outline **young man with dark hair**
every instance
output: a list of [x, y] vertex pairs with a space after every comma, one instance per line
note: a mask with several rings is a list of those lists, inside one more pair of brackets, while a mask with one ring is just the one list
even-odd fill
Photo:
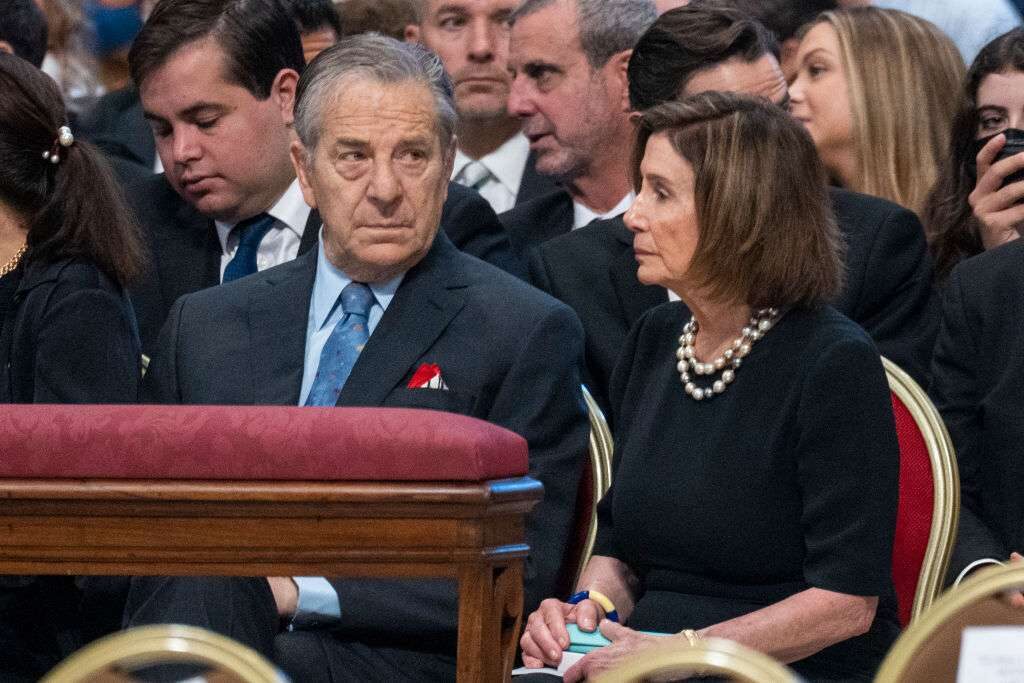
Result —
[[[837, 221], [846, 241], [846, 284], [833, 305], [868, 331], [882, 353], [921, 381], [925, 380], [938, 319], [931, 288], [931, 266], [920, 221], [912, 212], [881, 199], [833, 188], [829, 191]], [[777, 60], [778, 48], [771, 34], [750, 17], [734, 9], [699, 3], [664, 13], [636, 44], [629, 63], [630, 99], [634, 110], [710, 90], [739, 92], [761, 96], [785, 108], [788, 101], [787, 85]], [[669, 299], [665, 288], [642, 285], [637, 278], [632, 236], [619, 215], [542, 244], [530, 258], [529, 270], [532, 283], [568, 303], [580, 316], [586, 332], [586, 383], [605, 408], [613, 368], [628, 331], [646, 310]]]
[[[290, 261], [315, 245], [321, 219], [303, 200], [290, 159], [295, 88], [304, 63], [300, 35], [278, 0], [164, 0], [157, 5], [136, 40], [129, 56], [131, 73], [153, 132], [165, 173], [143, 179], [127, 192], [152, 246], [152, 269], [132, 293], [138, 317], [144, 352], [149, 353], [171, 305], [181, 295]], [[507, 238], [492, 211], [475, 193], [455, 187], [446, 202], [442, 227], [460, 249], [513, 271]]]

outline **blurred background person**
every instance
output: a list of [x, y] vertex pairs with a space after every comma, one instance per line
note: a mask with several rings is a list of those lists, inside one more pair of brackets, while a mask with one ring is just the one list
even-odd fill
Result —
[[98, 65], [99, 71], [98, 76], [104, 90], [109, 91], [125, 87], [128, 80], [127, 53], [132, 41], [141, 27], [143, 20], [143, 9], [141, 0], [87, 0], [83, 5], [90, 32], [89, 47]]
[[898, 9], [928, 20], [935, 24], [954, 41], [966, 62], [972, 61], [983, 46], [1002, 33], [1021, 22], [1024, 3], [1019, 0], [874, 0], [871, 4], [883, 8]]
[[1024, 153], [996, 162], [995, 158], [1005, 146], [1007, 136], [1000, 134], [1010, 128], [1024, 133], [1024, 29], [1015, 28], [983, 47], [968, 71], [962, 87], [957, 111], [952, 123], [948, 153], [938, 181], [929, 197], [923, 216], [935, 264], [936, 280], [943, 281], [957, 262], [1018, 238], [1017, 228], [1024, 222], [1024, 180], [1018, 180], [1003, 188], [1006, 178], [1024, 167]]
[[104, 91], [98, 76], [98, 65], [91, 52], [90, 45], [92, 39], [82, 3], [77, 0], [38, 0], [47, 19], [48, 29], [48, 52], [41, 68], [54, 79], [60, 89], [67, 107], [71, 123], [76, 123], [78, 116], [90, 108]]
[[335, 4], [340, 17], [343, 29], [343, 37], [371, 32], [379, 33], [400, 40], [404, 40], [407, 26], [419, 23], [418, 7], [420, 0], [341, 0]]
[[478, 191], [498, 214], [526, 201], [557, 189], [556, 182], [536, 170], [536, 155], [522, 131], [522, 122], [507, 109], [511, 80], [508, 67], [510, 17], [520, 0], [420, 0], [419, 22], [406, 27], [405, 39], [422, 43], [440, 56], [453, 82], [458, 111], [457, 150], [452, 180]]
[[798, 36], [799, 31], [803, 26], [817, 17], [821, 12], [838, 8], [837, 0], [700, 0], [704, 5], [719, 5], [734, 8], [747, 14], [758, 21], [773, 33], [781, 49], [779, 61], [787, 81], [791, 81], [796, 77], [797, 67], [797, 57], [800, 40]]
[[530, 616], [522, 642], [525, 665], [557, 664], [568, 642], [566, 621], [590, 632], [606, 614], [597, 601], [607, 596], [625, 627], [605, 620], [599, 627], [612, 644], [589, 653], [564, 675], [567, 682], [589, 677], [667, 637], [641, 634], [642, 629], [669, 634], [682, 648], [704, 636], [734, 640], [788, 663], [807, 680], [869, 680], [898, 633], [891, 576], [899, 455], [888, 387], [877, 349], [863, 329], [828, 305], [842, 284], [842, 237], [830, 212], [825, 172], [807, 132], [782, 109], [761, 97], [709, 92], [646, 110], [639, 121], [633, 164], [638, 197], [626, 214], [641, 283], [670, 288], [681, 300], [650, 309], [630, 331], [612, 381], [615, 451], [613, 485], [600, 503], [596, 547], [571, 604], [551, 598]]
[[[74, 139], [58, 89], [50, 78], [20, 58], [0, 53], [0, 219], [0, 369], [0, 403], [123, 403], [137, 400], [140, 378], [140, 343], [125, 288], [138, 274], [141, 266], [141, 250], [135, 226], [129, 218], [112, 175], [96, 149]], [[79, 644], [78, 593], [72, 577], [4, 577], [0, 582], [0, 678], [6, 682], [37, 679]]]
[[965, 71], [962, 58], [951, 40], [931, 23], [898, 11], [866, 7], [822, 13], [802, 34], [798, 55], [798, 73], [790, 88], [792, 114], [806, 126], [833, 181], [844, 188], [888, 199], [921, 214], [927, 195], [937, 179], [939, 166], [947, 152], [950, 127], [956, 104], [949, 94], [958, 91]]
[[282, 4], [299, 31], [305, 60], [307, 64], [326, 48], [336, 43], [343, 35], [342, 25], [335, 4], [329, 0], [283, 0]]
[[0, 51], [16, 55], [27, 61], [37, 68], [41, 66], [46, 55], [48, 33], [46, 19], [35, 0], [3, 0], [0, 7]]

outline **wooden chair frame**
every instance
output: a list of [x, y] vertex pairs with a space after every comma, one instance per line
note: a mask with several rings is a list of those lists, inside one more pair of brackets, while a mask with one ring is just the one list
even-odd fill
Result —
[[96, 677], [105, 673], [110, 677], [110, 670], [115, 667], [131, 670], [163, 663], [197, 663], [214, 666], [231, 673], [244, 683], [284, 683], [288, 681], [273, 665], [257, 652], [225, 636], [197, 627], [181, 625], [152, 625], [134, 628], [108, 636], [92, 643], [70, 656], [46, 675], [40, 683], [79, 683], [97, 681]]
[[766, 655], [729, 640], [717, 638], [707, 638], [692, 646], [673, 644], [646, 651], [596, 678], [597, 683], [623, 683], [646, 680], [651, 677], [670, 674], [679, 671], [691, 671], [700, 675], [726, 676], [733, 680], [745, 681], [749, 683], [797, 683], [800, 679], [792, 670]]
[[610, 487], [612, 474], [612, 458], [614, 450], [613, 437], [603, 412], [585, 385], [582, 391], [587, 408], [590, 425], [589, 450], [590, 463], [593, 474], [593, 501], [590, 524], [579, 567], [573, 586], [577, 585], [584, 569], [592, 554], [596, 539], [597, 525], [597, 504]]
[[875, 679], [875, 683], [900, 683], [905, 677], [905, 673], [922, 646], [944, 625], [964, 610], [985, 599], [1011, 589], [1024, 589], [1024, 565], [1010, 564], [1011, 565], [986, 567], [967, 579], [958, 587], [947, 592], [939, 598], [921, 618], [914, 622], [904, 631], [891, 649], [883, 662]]
[[960, 505], [960, 488], [957, 464], [953, 444], [942, 418], [924, 391], [908, 374], [888, 359], [882, 358], [890, 389], [907, 409], [922, 435], [930, 458], [933, 478], [933, 508], [928, 542], [917, 584], [911, 615], [911, 623], [917, 620], [941, 593], [950, 558], [956, 539]]

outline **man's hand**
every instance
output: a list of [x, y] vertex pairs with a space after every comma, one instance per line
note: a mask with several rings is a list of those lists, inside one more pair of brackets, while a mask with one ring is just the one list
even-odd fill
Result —
[[298, 587], [294, 580], [290, 577], [268, 577], [267, 579], [274, 597], [277, 607], [278, 615], [283, 618], [292, 618], [295, 614], [297, 609], [298, 595]]

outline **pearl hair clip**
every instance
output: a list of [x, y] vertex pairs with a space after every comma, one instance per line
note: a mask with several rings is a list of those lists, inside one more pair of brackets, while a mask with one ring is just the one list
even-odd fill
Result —
[[42, 152], [42, 158], [56, 164], [60, 162], [59, 147], [69, 147], [74, 143], [75, 139], [69, 126], [61, 126], [58, 130], [58, 136], [54, 141], [53, 145], [50, 150]]

